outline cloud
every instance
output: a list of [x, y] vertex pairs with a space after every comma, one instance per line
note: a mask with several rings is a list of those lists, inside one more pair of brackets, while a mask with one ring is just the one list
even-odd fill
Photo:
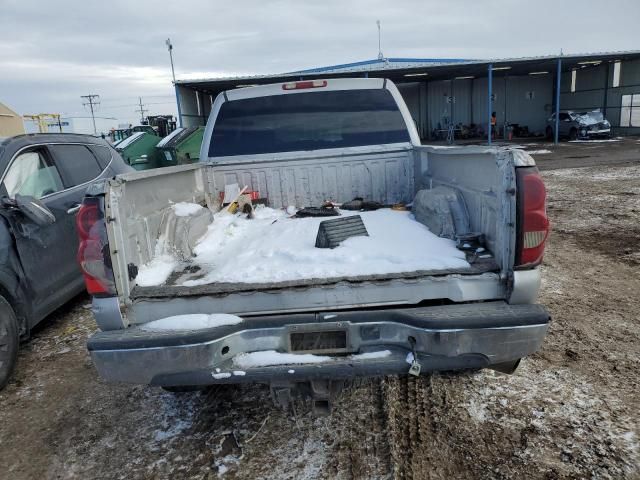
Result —
[[124, 105], [109, 111], [122, 117], [123, 123], [137, 119], [134, 108], [129, 108], [141, 95], [153, 113], [175, 112], [168, 55], [164, 41], [169, 36], [173, 42], [177, 78], [274, 73], [374, 58], [377, 54], [376, 18], [382, 21], [383, 50], [386, 56], [423, 57], [501, 58], [558, 53], [561, 47], [566, 52], [586, 52], [637, 49], [636, 19], [640, 17], [640, 1], [626, 0], [616, 2], [616, 22], [603, 22], [601, 18], [611, 18], [613, 6], [607, 2], [588, 2], [577, 8], [575, 3], [548, 0], [526, 3], [507, 0], [408, 0], [393, 2], [378, 0], [324, 1], [262, 0], [238, 0], [234, 1], [190, 0], [168, 3], [148, 0], [96, 2], [81, 0], [38, 1], [34, 0], [0, 0], [0, 28], [3, 38], [0, 48], [0, 99], [22, 113], [46, 111], [74, 112], [82, 110], [80, 94], [100, 93], [104, 111], [111, 105]]

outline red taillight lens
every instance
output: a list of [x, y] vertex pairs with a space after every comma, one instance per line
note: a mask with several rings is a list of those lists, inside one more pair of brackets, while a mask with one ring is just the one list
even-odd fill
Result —
[[76, 225], [80, 241], [77, 258], [84, 276], [86, 288], [91, 295], [102, 296], [110, 296], [115, 295], [115, 285], [110, 259], [104, 219], [101, 207], [101, 199], [96, 197], [86, 197], [76, 217]]
[[282, 85], [282, 90], [290, 90], [305, 89], [326, 87], [328, 83], [326, 80], [313, 80], [309, 81], [303, 81], [286, 83]]
[[79, 236], [81, 240], [89, 237], [91, 228], [98, 220], [100, 216], [99, 205], [93, 202], [88, 201], [93, 199], [86, 199], [83, 203], [76, 216], [76, 225]]
[[523, 268], [530, 268], [538, 265], [542, 262], [546, 241], [551, 227], [546, 212], [546, 190], [541, 177], [535, 167], [517, 168], [516, 175], [518, 198], [518, 209], [517, 228], [518, 234], [516, 250], [516, 267]]

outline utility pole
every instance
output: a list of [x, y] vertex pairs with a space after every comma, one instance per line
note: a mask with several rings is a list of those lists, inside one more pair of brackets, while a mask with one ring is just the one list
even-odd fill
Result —
[[86, 99], [86, 102], [83, 103], [83, 107], [89, 105], [90, 110], [94, 129], [94, 134], [97, 135], [97, 130], [95, 120], [95, 115], [94, 106], [98, 106], [100, 103], [100, 99], [99, 95], [95, 94], [82, 95], [81, 98]]
[[384, 58], [383, 51], [382, 53], [381, 46], [381, 24], [380, 20], [377, 20], [376, 23], [377, 23], [378, 33], [378, 41], [379, 47], [378, 60], [383, 60]]
[[176, 84], [175, 73], [172, 53], [173, 47], [170, 38], [167, 38], [165, 42], [168, 49], [170, 58], [173, 84], [176, 96], [177, 107], [178, 119], [178, 126], [182, 128], [182, 120], [180, 100]]
[[140, 121], [141, 125], [143, 125], [145, 120], [144, 119], [144, 113], [150, 111], [147, 109], [143, 109], [144, 105], [140, 96], [139, 99], [139, 110], [136, 111], [140, 112], [140, 116], [141, 120]]

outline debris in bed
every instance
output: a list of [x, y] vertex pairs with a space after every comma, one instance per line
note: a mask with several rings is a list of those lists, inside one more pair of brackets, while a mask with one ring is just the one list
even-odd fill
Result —
[[340, 216], [340, 212], [331, 204], [326, 204], [321, 207], [309, 207], [298, 210], [294, 215], [299, 218], [314, 217]]
[[254, 215], [253, 214], [253, 208], [251, 204], [249, 203], [245, 203], [242, 209], [242, 213], [245, 214], [247, 219], [252, 219]]
[[477, 232], [473, 232], [469, 233], [460, 234], [456, 235], [457, 244], [457, 248], [464, 251], [474, 252], [478, 252], [484, 251], [485, 239], [484, 234]]
[[367, 201], [360, 197], [357, 197], [352, 200], [344, 203], [339, 207], [344, 210], [359, 211], [372, 211], [377, 210], [384, 207], [381, 203], [374, 201]]
[[168, 317], [149, 322], [141, 326], [141, 330], [152, 331], [181, 330], [198, 330], [218, 327], [226, 325], [234, 325], [242, 322], [242, 318], [234, 315], [226, 314], [192, 314], [188, 315], [180, 315]]
[[322, 221], [319, 226], [315, 244], [315, 248], [335, 248], [348, 238], [360, 236], [368, 236], [368, 233], [360, 215], [354, 215], [335, 219]]

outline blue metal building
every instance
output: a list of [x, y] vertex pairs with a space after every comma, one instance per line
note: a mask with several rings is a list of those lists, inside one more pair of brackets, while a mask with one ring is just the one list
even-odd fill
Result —
[[374, 77], [388, 78], [396, 83], [407, 104], [422, 138], [426, 140], [448, 125], [479, 125], [488, 133], [491, 113], [496, 112], [499, 133], [508, 125], [517, 125], [533, 134], [544, 134], [548, 119], [554, 111], [582, 111], [601, 110], [611, 123], [616, 135], [640, 134], [640, 51], [628, 51], [488, 60], [387, 58], [303, 70], [281, 74], [176, 81], [176, 90], [180, 103], [183, 126], [204, 125], [214, 99], [222, 91], [245, 86], [317, 78]]

